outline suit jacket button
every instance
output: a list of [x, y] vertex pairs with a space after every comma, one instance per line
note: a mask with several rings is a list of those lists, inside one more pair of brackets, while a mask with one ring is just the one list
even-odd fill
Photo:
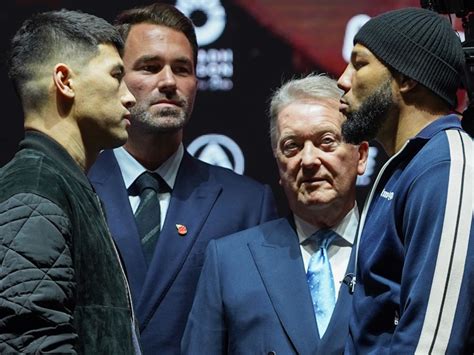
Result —
[[276, 352], [275, 351], [272, 351], [268, 352], [268, 355], [276, 355]]

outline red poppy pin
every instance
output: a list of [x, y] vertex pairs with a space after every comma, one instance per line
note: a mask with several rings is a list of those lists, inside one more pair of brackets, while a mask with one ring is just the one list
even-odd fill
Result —
[[187, 227], [184, 225], [180, 224], [176, 224], [176, 227], [179, 235], [181, 236], [185, 236], [187, 233]]

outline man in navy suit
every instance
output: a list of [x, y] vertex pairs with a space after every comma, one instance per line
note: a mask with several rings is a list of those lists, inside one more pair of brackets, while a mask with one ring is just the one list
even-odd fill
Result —
[[[342, 354], [348, 332], [348, 322], [351, 298], [349, 288], [341, 282], [351, 270], [351, 257], [358, 221], [356, 201], [356, 176], [364, 173], [368, 152], [368, 142], [355, 145], [344, 143], [341, 134], [341, 126], [344, 120], [338, 109], [341, 92], [333, 79], [315, 75], [287, 82], [273, 96], [270, 108], [270, 130], [273, 151], [279, 168], [280, 182], [286, 193], [292, 215], [210, 242], [195, 298], [182, 341], [182, 353], [187, 354]], [[325, 250], [327, 268], [331, 270], [332, 279], [326, 290], [334, 302], [323, 328], [316, 315], [323, 308], [310, 291], [322, 278], [309, 281], [307, 271], [322, 244], [312, 237], [318, 231], [333, 235], [332, 241]]]
[[[131, 111], [132, 116], [128, 142], [121, 148], [103, 152], [88, 175], [104, 203], [110, 228], [122, 255], [130, 282], [135, 311], [140, 325], [142, 347], [145, 354], [177, 354], [180, 350], [180, 343], [203, 262], [205, 249], [211, 239], [230, 234], [276, 218], [274, 202], [270, 188], [226, 169], [208, 165], [190, 156], [182, 145], [183, 128], [190, 117], [197, 88], [195, 69], [198, 49], [192, 22], [174, 7], [166, 4], [155, 4], [123, 12], [116, 20], [125, 42], [124, 56], [125, 74], [124, 80], [137, 100], [136, 109]], [[143, 203], [153, 201], [158, 204], [161, 216], [143, 219], [156, 225], [152, 231], [160, 230], [151, 254], [142, 247], [146, 238], [138, 215], [145, 213], [138, 207]], [[161, 186], [166, 186], [149, 200], [133, 193], [139, 176], [146, 171], [160, 174]]]

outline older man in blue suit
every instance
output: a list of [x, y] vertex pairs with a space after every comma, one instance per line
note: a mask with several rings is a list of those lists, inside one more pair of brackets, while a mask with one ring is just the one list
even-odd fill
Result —
[[341, 135], [341, 126], [344, 120], [338, 109], [341, 93], [334, 80], [324, 76], [310, 76], [286, 83], [273, 96], [270, 109], [271, 117], [270, 129], [274, 154], [279, 168], [280, 182], [285, 191], [292, 213], [290, 217], [276, 220], [211, 242], [207, 250], [207, 255], [182, 343], [182, 353], [190, 354], [342, 354], [348, 333], [348, 322], [351, 298], [349, 288], [341, 282], [352, 269], [352, 249], [358, 223], [358, 211], [355, 201], [357, 176], [364, 173], [368, 151], [368, 142], [356, 146], [344, 142]]
[[125, 40], [124, 59], [126, 84], [137, 99], [136, 109], [132, 110], [129, 139], [124, 147], [102, 153], [88, 175], [106, 208], [109, 226], [125, 262], [135, 308], [140, 325], [142, 347], [145, 354], [179, 354], [180, 343], [203, 262], [205, 248], [210, 240], [248, 228], [277, 217], [270, 188], [225, 169], [203, 163], [186, 153], [182, 144], [183, 128], [191, 113], [197, 88], [195, 69], [197, 57], [196, 37], [191, 21], [171, 5], [154, 4], [126, 11], [118, 17], [119, 28]]

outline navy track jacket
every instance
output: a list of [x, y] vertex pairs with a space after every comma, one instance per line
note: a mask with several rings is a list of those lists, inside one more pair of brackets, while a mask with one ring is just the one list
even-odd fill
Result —
[[385, 164], [377, 179], [361, 216], [361, 234], [358, 252], [357, 281], [353, 302], [353, 313], [350, 323], [350, 337], [346, 346], [346, 354], [473, 354], [472, 344], [474, 316], [474, 234], [473, 230], [474, 176], [474, 156], [472, 139], [461, 129], [459, 119], [452, 114], [436, 120], [407, 142], [405, 146]]

